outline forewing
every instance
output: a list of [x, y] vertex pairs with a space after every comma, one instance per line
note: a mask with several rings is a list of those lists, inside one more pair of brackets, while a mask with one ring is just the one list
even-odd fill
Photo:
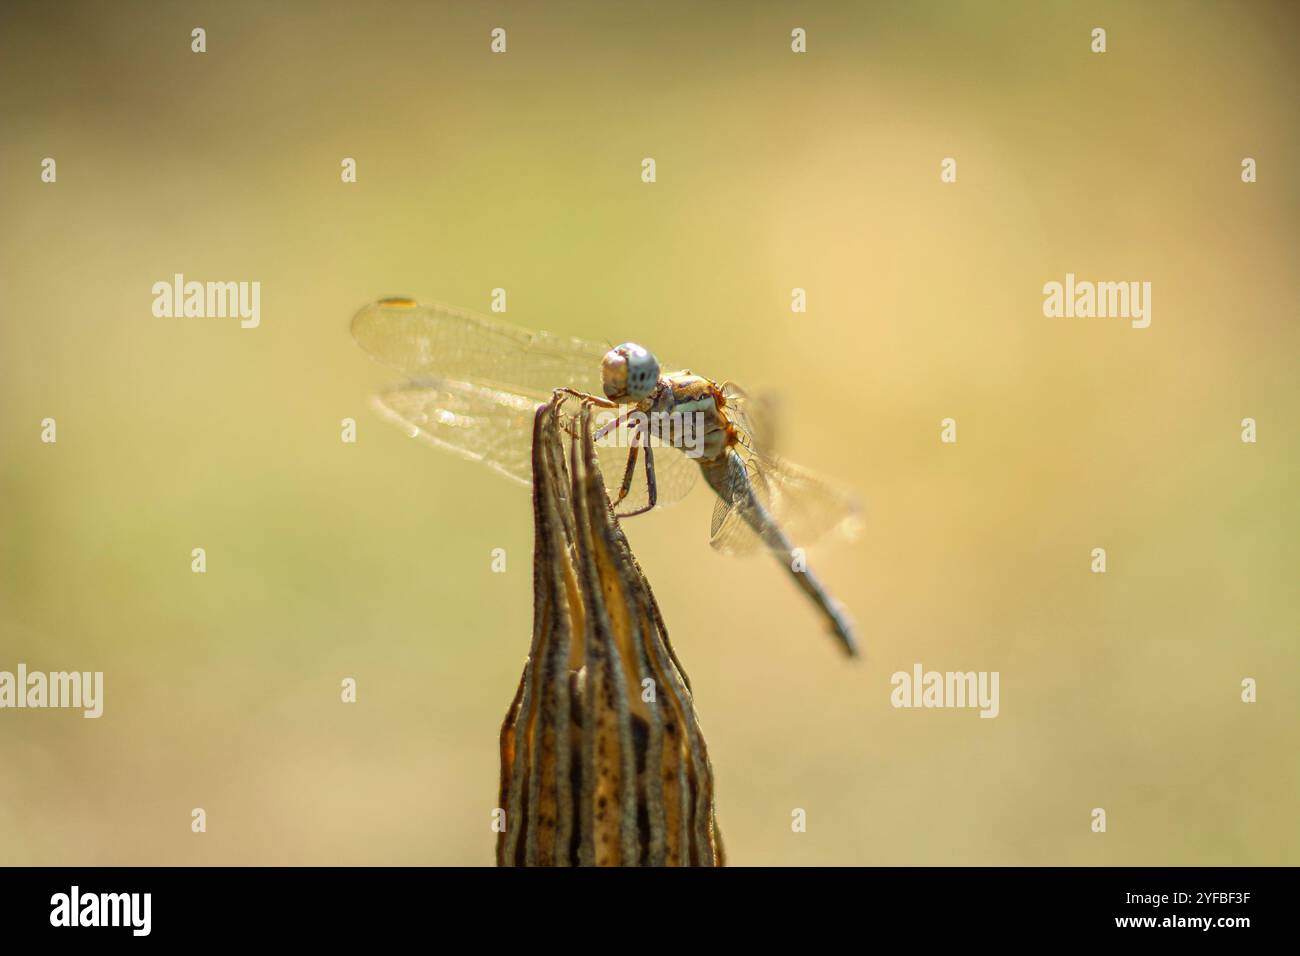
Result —
[[[530, 483], [532, 413], [537, 404], [549, 400], [554, 390], [561, 387], [601, 396], [600, 367], [608, 346], [586, 340], [526, 330], [496, 319], [441, 305], [421, 305], [409, 299], [384, 299], [363, 308], [353, 318], [351, 329], [355, 340], [377, 361], [415, 377], [415, 381], [380, 394], [375, 401], [383, 415], [423, 441], [485, 463], [497, 471], [523, 483]], [[658, 507], [681, 499], [693, 486], [699, 468], [676, 448], [659, 446], [658, 439], [652, 438]], [[612, 497], [618, 493], [627, 469], [630, 432], [623, 426], [598, 445], [598, 459]], [[619, 505], [619, 512], [639, 509], [649, 500], [644, 457], [640, 452], [627, 497]], [[576, 399], [567, 400], [561, 414], [571, 432], [578, 408]], [[607, 415], [623, 412], [625, 408], [602, 412]]]
[[384, 299], [362, 308], [351, 321], [351, 332], [359, 344], [377, 361], [415, 377], [431, 377], [441, 381], [464, 381], [545, 401], [558, 386], [600, 395], [600, 365], [608, 346], [582, 339], [526, 330], [496, 319], [436, 304], [422, 305], [407, 299]]

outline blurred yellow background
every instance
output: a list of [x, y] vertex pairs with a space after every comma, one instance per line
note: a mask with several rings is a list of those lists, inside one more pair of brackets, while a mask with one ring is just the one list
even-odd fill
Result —
[[[602, 340], [638, 340], [711, 376], [782, 389], [789, 456], [856, 489], [866, 508], [861, 540], [812, 552], [812, 565], [857, 620], [867, 659], [848, 664], [771, 560], [717, 557], [707, 545], [708, 492], [627, 525], [694, 686], [716, 773], [719, 819], [732, 864], [1300, 864], [1297, 350], [1297, 17], [1291, 4], [705, 4], [214, 4], [6, 4], [0, 15], [0, 270], [0, 669], [104, 670], [105, 714], [0, 710], [0, 864], [490, 864], [499, 730], [532, 633], [529, 495], [479, 466], [413, 443], [370, 413], [368, 395], [390, 379], [348, 337], [350, 315], [370, 299], [399, 293], [487, 312], [492, 288], [507, 288], [512, 322]], [[889, 676], [919, 661], [926, 669], [1000, 671], [1002, 714], [891, 708]], [[262, 282], [261, 323], [153, 317], [151, 284], [180, 272], [190, 279]], [[1043, 318], [1041, 288], [1065, 277], [1152, 282], [1153, 321]], [[808, 289], [808, 313], [790, 313], [791, 288]], [[340, 442], [342, 418], [359, 420], [358, 444]], [[1089, 572], [1092, 548], [1108, 549], [1108, 573]], [[508, 53], [488, 52], [494, 26], [507, 29]], [[358, 680], [358, 704], [340, 704], [339, 683]], [[1258, 704], [1239, 701], [1242, 678], [1258, 680]], [[339, 182], [343, 157], [358, 160], [358, 183]], [[957, 419], [958, 444], [938, 441], [943, 418]], [[490, 573], [490, 550], [507, 549], [508, 573]], [[1108, 53], [1089, 52], [1094, 26], [1108, 30]], [[807, 29], [808, 53], [790, 52], [791, 28]], [[1107, 809], [1108, 833], [1090, 832], [1092, 807]], [[190, 573], [192, 548], [207, 549], [207, 574]], [[39, 441], [43, 418], [57, 419], [57, 445]], [[1239, 440], [1245, 416], [1258, 420], [1258, 444]], [[1259, 182], [1240, 182], [1245, 156], [1259, 161]], [[57, 184], [40, 182], [42, 158], [57, 159]], [[208, 833], [190, 833], [193, 807], [207, 810]], [[952, 156], [959, 181], [940, 183], [940, 159]], [[193, 27], [207, 29], [207, 53], [190, 52]], [[640, 182], [644, 156], [657, 159], [657, 183]], [[790, 832], [794, 807], [807, 810], [808, 832]]]

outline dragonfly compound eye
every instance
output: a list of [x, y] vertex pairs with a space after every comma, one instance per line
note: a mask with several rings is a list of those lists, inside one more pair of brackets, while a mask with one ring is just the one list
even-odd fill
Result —
[[659, 381], [659, 364], [651, 352], [634, 343], [625, 343], [607, 352], [602, 363], [602, 385], [607, 397], [614, 401], [640, 401], [653, 393]]

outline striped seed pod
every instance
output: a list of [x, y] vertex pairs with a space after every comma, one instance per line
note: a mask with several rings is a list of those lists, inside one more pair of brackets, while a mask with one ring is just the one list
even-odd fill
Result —
[[506, 812], [497, 845], [497, 865], [560, 866], [721, 865], [724, 856], [714, 813], [712, 772], [687, 677], [672, 650], [659, 608], [610, 506], [592, 440], [589, 406], [581, 409], [565, 466], [565, 433], [555, 401], [538, 408], [534, 423], [532, 463], [535, 528], [534, 571], [534, 625], [530, 654], [501, 731], [500, 807]]

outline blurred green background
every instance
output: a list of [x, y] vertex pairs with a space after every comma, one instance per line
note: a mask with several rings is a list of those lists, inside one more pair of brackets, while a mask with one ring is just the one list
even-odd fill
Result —
[[[410, 441], [370, 413], [367, 395], [389, 379], [348, 337], [348, 319], [367, 300], [400, 293], [486, 312], [492, 287], [506, 287], [515, 323], [604, 340], [636, 339], [711, 376], [782, 389], [788, 455], [855, 488], [865, 503], [865, 533], [856, 543], [813, 551], [812, 564], [856, 618], [868, 659], [847, 664], [771, 560], [716, 557], [707, 544], [708, 492], [627, 525], [693, 683], [716, 772], [719, 818], [732, 864], [1298, 864], [1300, 857], [1297, 349], [1297, 18], [1292, 4], [1006, 4], [534, 4], [6, 4], [0, 15], [0, 355], [0, 669], [104, 670], [106, 714], [96, 722], [69, 711], [0, 711], [0, 864], [491, 863], [499, 730], [532, 633], [529, 495], [480, 467]], [[1000, 671], [1002, 714], [891, 708], [889, 676], [920, 661], [927, 669]], [[1152, 281], [1153, 322], [1043, 318], [1041, 286], [1069, 271], [1088, 279]], [[179, 271], [196, 280], [260, 280], [262, 323], [152, 317], [150, 285]], [[1091, 548], [1108, 548], [1108, 574], [1089, 573]], [[1259, 703], [1239, 702], [1242, 677], [1259, 680]], [[488, 52], [494, 26], [508, 29], [508, 54]], [[340, 183], [341, 158], [357, 158], [359, 183]], [[358, 444], [340, 442], [340, 419], [359, 420]], [[1108, 810], [1109, 833], [1089, 832], [1091, 808]], [[1108, 53], [1089, 52], [1092, 27], [1108, 29]], [[942, 418], [958, 420], [958, 444], [939, 443]], [[808, 289], [808, 314], [790, 314], [794, 286]], [[340, 704], [339, 683], [357, 678], [358, 704]], [[789, 52], [793, 27], [808, 30], [808, 54]], [[1239, 181], [1244, 156], [1259, 161], [1259, 183]], [[42, 418], [58, 420], [58, 444], [40, 443]], [[945, 156], [958, 159], [958, 183], [938, 181]], [[1245, 416], [1259, 421], [1258, 444], [1239, 441]], [[193, 547], [207, 548], [208, 573], [190, 573]], [[191, 808], [207, 810], [208, 833], [190, 833]], [[658, 183], [640, 182], [642, 157], [657, 159]], [[208, 53], [189, 52], [193, 27], [206, 28]], [[58, 160], [56, 185], [39, 181], [45, 156]], [[490, 573], [495, 547], [507, 549], [508, 573]], [[808, 832], [791, 833], [792, 808], [807, 810]]]

